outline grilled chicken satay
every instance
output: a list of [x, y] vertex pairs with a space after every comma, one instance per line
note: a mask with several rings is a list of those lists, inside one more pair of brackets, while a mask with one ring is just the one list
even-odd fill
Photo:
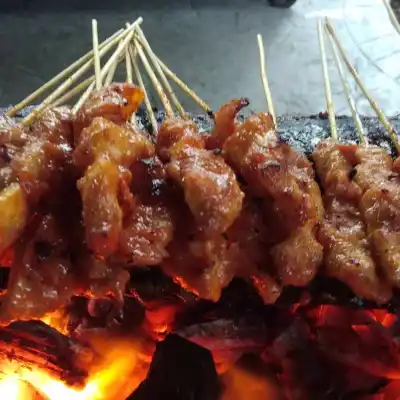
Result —
[[378, 275], [376, 265], [373, 259], [368, 242], [362, 215], [359, 209], [359, 205], [362, 195], [362, 188], [350, 179], [352, 166], [340, 150], [338, 144], [333, 140], [329, 139], [320, 143], [313, 153], [313, 158], [317, 174], [320, 180], [324, 193], [324, 200], [325, 212], [324, 219], [319, 228], [318, 239], [324, 247], [325, 255], [325, 266], [327, 274], [340, 280], [347, 284], [357, 296], [381, 303], [387, 302], [391, 296], [391, 291], [389, 287]]
[[131, 177], [129, 168], [132, 163], [141, 159], [151, 157], [154, 152], [154, 148], [147, 138], [127, 126], [120, 126], [102, 117], [95, 117], [89, 126], [80, 133], [74, 153], [74, 162], [84, 173], [83, 177], [78, 181], [78, 187], [81, 194], [83, 207], [83, 217], [85, 228], [87, 245], [96, 254], [106, 257], [114, 253], [117, 249], [122, 228], [124, 213], [124, 208], [133, 208], [134, 200], [129, 188]]
[[[227, 286], [235, 276], [241, 276], [253, 281], [266, 303], [274, 302], [280, 294], [280, 287], [271, 276], [260, 268], [262, 261], [267, 255], [259, 224], [253, 227], [253, 223], [260, 222], [246, 205], [246, 211], [242, 209], [243, 194], [240, 189], [233, 171], [225, 163], [223, 158], [204, 149], [205, 144], [193, 122], [168, 120], [161, 128], [157, 138], [157, 151], [161, 159], [168, 162], [166, 169], [168, 177], [172, 178], [184, 190], [185, 204], [178, 200], [174, 202], [175, 222], [176, 226], [174, 239], [167, 249], [169, 255], [162, 264], [164, 270], [187, 288], [196, 292], [199, 296], [215, 301], [219, 299], [222, 289]], [[247, 102], [239, 102], [233, 106], [225, 107], [218, 117], [219, 121], [229, 121]], [[244, 227], [254, 228], [252, 232], [245, 231]], [[228, 118], [223, 116], [224, 112], [229, 113]], [[257, 254], [249, 254], [257, 249]]]
[[114, 83], [99, 90], [92, 92], [88, 99], [78, 111], [74, 120], [74, 129], [75, 141], [77, 141], [83, 128], [89, 126], [95, 117], [102, 117], [119, 125], [124, 125], [137, 109], [144, 98], [144, 94], [141, 89], [132, 84], [124, 83]]
[[205, 237], [212, 237], [226, 231], [233, 223], [240, 212], [244, 195], [240, 188], [233, 171], [221, 157], [205, 149], [205, 142], [200, 136], [196, 125], [193, 121], [168, 119], [162, 125], [157, 137], [156, 149], [159, 156], [162, 160], [168, 163], [166, 167], [167, 175], [183, 189], [186, 202], [194, 216], [199, 230]]
[[[64, 176], [65, 169], [69, 165], [71, 151], [72, 127], [70, 123], [70, 113], [66, 110], [49, 109], [32, 125], [27, 129], [11, 126], [11, 132], [7, 140], [17, 144], [22, 147], [14, 155], [7, 166], [2, 168], [0, 176], [3, 180], [3, 190], [0, 194], [1, 211], [0, 234], [0, 253], [10, 246], [22, 232], [36, 206], [45, 193], [49, 191], [53, 185], [60, 181]], [[5, 138], [7, 133], [3, 131]]]
[[352, 156], [356, 165], [356, 172], [354, 179], [360, 186], [363, 191], [363, 195], [360, 204], [367, 230], [374, 254], [378, 262], [382, 267], [386, 276], [390, 283], [397, 287], [400, 287], [400, 177], [393, 169], [393, 160], [385, 150], [375, 146], [369, 146], [367, 147], [353, 147], [349, 149], [354, 151]]
[[322, 219], [323, 209], [319, 187], [315, 181], [312, 166], [305, 156], [300, 155], [287, 145], [281, 143], [274, 129], [274, 124], [271, 116], [265, 113], [261, 113], [251, 116], [242, 123], [237, 125], [234, 133], [229, 136], [223, 143], [222, 154], [227, 161], [244, 178], [255, 195], [264, 198], [267, 214], [273, 214], [274, 218], [279, 217], [276, 235], [280, 240], [271, 250], [272, 257], [277, 274], [283, 285], [292, 285], [301, 286], [307, 284], [315, 275], [322, 261], [322, 247], [315, 238], [316, 225]]

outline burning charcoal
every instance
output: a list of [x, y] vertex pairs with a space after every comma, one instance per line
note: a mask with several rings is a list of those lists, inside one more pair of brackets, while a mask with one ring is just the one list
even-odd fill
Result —
[[212, 357], [209, 351], [176, 335], [169, 334], [163, 342], [158, 343], [146, 380], [140, 386], [129, 398], [129, 400], [149, 400], [162, 399], [185, 400], [219, 400], [220, 386], [218, 377]]
[[80, 386], [84, 384], [87, 377], [88, 367], [93, 359], [94, 355], [91, 349], [84, 345], [76, 342], [71, 338], [64, 335], [53, 328], [40, 321], [17, 321], [6, 327], [0, 327], [0, 356], [5, 359], [9, 359], [17, 361], [22, 365], [31, 366], [38, 366], [47, 371], [53, 376], [62, 380], [69, 385]]
[[221, 400], [259, 400], [263, 399], [280, 400], [284, 400], [282, 390], [279, 386], [279, 383], [276, 372], [267, 365], [258, 356], [246, 354], [238, 362], [225, 373], [221, 377], [223, 382], [224, 388]]

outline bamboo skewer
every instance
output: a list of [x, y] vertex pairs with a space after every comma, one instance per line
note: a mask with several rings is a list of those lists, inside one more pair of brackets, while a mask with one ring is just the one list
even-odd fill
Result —
[[397, 32], [399, 35], [400, 33], [400, 24], [394, 13], [394, 12], [388, 0], [383, 0], [384, 5], [388, 14], [391, 23]]
[[98, 36], [98, 27], [97, 20], [93, 18], [92, 23], [92, 36], [93, 44], [94, 62], [95, 78], [96, 86], [96, 90], [100, 90], [102, 86], [101, 75], [101, 68], [99, 51]]
[[[27, 116], [22, 120], [21, 124], [25, 127], [35, 120], [36, 117], [40, 115], [43, 111], [63, 93], [85, 73], [92, 65], [92, 61], [88, 61], [72, 75], [50, 95], [34, 110]], [[111, 65], [115, 58], [119, 56], [123, 49], [119, 47], [117, 49], [108, 61], [101, 72], [102, 79], [109, 69]], [[133, 30], [136, 26], [142, 22], [142, 18], [140, 18], [132, 24], [129, 32], [125, 31], [124, 34], [126, 35], [124, 41], [128, 42], [132, 37], [134, 32]], [[110, 42], [100, 50], [100, 56], [104, 55], [114, 44], [119, 38]]]
[[[175, 73], [171, 71], [167, 65], [153, 52], [154, 55], [164, 74], [177, 84], [186, 94], [190, 97], [207, 113], [212, 113], [212, 108], [193, 91], [189, 88], [187, 84], [182, 81]], [[143, 47], [143, 43], [140, 38], [136, 36], [136, 38]]]
[[105, 86], [109, 86], [112, 82], [114, 78], [115, 73], [118, 65], [120, 61], [119, 59], [116, 59], [111, 65], [108, 73], [105, 79]]
[[[114, 78], [115, 73], [118, 65], [121, 60], [120, 58], [116, 59], [115, 60], [111, 65], [107, 75], [105, 79], [105, 86], [107, 86], [111, 84]], [[129, 29], [130, 26], [129, 23], [128, 23], [126, 28]], [[122, 41], [122, 39], [119, 45], [123, 46]], [[125, 52], [128, 45], [128, 43], [125, 47]]]
[[116, 61], [117, 63], [119, 58], [125, 50], [125, 48], [132, 39], [135, 31], [143, 20], [141, 17], [128, 27], [126, 30], [126, 36], [120, 41], [116, 50], [109, 59], [105, 65], [101, 72], [101, 78], [104, 79], [104, 78], [113, 66]]
[[276, 129], [277, 127], [277, 122], [276, 115], [274, 109], [271, 91], [270, 88], [267, 76], [267, 72], [266, 65], [264, 48], [262, 36], [263, 35], [259, 34], [257, 36], [258, 45], [260, 60], [260, 64], [261, 78], [266, 99], [268, 111], [272, 116], [274, 123]]
[[211, 113], [212, 111], [211, 107], [207, 104], [193, 91], [174, 73], [157, 57], [158, 62], [161, 68], [166, 75], [172, 80], [186, 93], [207, 113]]
[[64, 104], [70, 99], [74, 96], [76, 95], [86, 88], [86, 87], [95, 82], [95, 77], [94, 75], [90, 77], [89, 77], [59, 98], [53, 103], [52, 103], [50, 107], [56, 107]]
[[[132, 84], [133, 82], [132, 62], [131, 56], [130, 53], [130, 44], [128, 44], [125, 49], [125, 58], [126, 76], [126, 80], [128, 84]], [[127, 28], [128, 26], [130, 24], [127, 24]]]
[[150, 64], [142, 48], [140, 43], [135, 38], [134, 42], [139, 56], [145, 68], [147, 73], [161, 100], [165, 109], [166, 115], [170, 118], [174, 118], [174, 113], [170, 103], [162, 87], [150, 65]]
[[[82, 65], [87, 61], [93, 59], [93, 49], [55, 76], [16, 105], [6, 112], [6, 116], [14, 116], [18, 111], [22, 109], [28, 105], [34, 100], [48, 89], [65, 77], [69, 75], [73, 71]], [[108, 44], [112, 43], [113, 44], [117, 42], [119, 37], [123, 34], [124, 30], [120, 29], [115, 33], [100, 44], [99, 49], [100, 50], [107, 46], [109, 50]]]
[[74, 114], [80, 109], [83, 104], [88, 98], [91, 93], [95, 88], [95, 82], [93, 81], [83, 94], [81, 96], [77, 102], [72, 109], [72, 113]]
[[133, 46], [130, 46], [128, 50], [130, 55], [136, 80], [139, 86], [144, 94], [144, 98], [145, 106], [155, 135], [158, 131], [158, 126], [147, 92], [141, 74], [136, 58], [136, 55], [133, 49]]
[[400, 145], [397, 133], [383, 112], [372, 98], [368, 92], [361, 79], [358, 73], [353, 66], [350, 61], [345, 51], [342, 46], [334, 29], [328, 18], [326, 18], [326, 26], [328, 31], [337, 47], [342, 59], [345, 63], [348, 69], [354, 78], [360, 89], [368, 100], [371, 106], [377, 114], [379, 120], [383, 125], [388, 132], [395, 146], [398, 153], [400, 153]]
[[144, 34], [140, 27], [138, 27], [137, 32], [138, 36], [140, 39], [141, 45], [146, 51], [155, 69], [158, 74], [165, 89], [175, 106], [182, 118], [186, 118], [187, 116], [181, 104], [177, 98], [158, 61], [158, 60]]
[[325, 38], [324, 38], [322, 21], [320, 20], [318, 23], [318, 35], [319, 43], [323, 74], [324, 82], [325, 94], [327, 110], [330, 123], [331, 133], [332, 138], [336, 141], [338, 140], [338, 136], [336, 122], [335, 114], [332, 97], [330, 81], [327, 63], [326, 51], [325, 46]]
[[357, 110], [355, 102], [352, 96], [349, 84], [344, 72], [342, 63], [335, 43], [330, 35], [326, 35], [329, 37], [335, 60], [336, 66], [340, 76], [342, 83], [343, 88], [345, 92], [347, 101], [350, 108], [355, 125], [360, 141], [362, 145], [368, 146], [368, 141], [366, 137], [364, 127], [361, 120], [360, 116]]
[[[140, 17], [132, 24], [125, 30], [125, 35], [123, 39], [119, 43], [117, 48], [108, 60], [102, 69], [100, 75], [102, 80], [108, 73], [113, 66], [116, 61], [118, 62], [119, 58], [122, 54], [125, 48], [133, 36], [135, 28], [144, 20]], [[82, 105], [87, 99], [94, 88], [94, 84], [91, 84], [83, 94], [75, 105], [72, 109], [72, 113], [76, 113]]]

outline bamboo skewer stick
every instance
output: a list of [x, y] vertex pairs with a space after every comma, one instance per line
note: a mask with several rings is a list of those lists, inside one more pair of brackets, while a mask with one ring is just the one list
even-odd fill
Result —
[[134, 40], [137, 52], [146, 70], [146, 71], [150, 78], [163, 104], [166, 113], [169, 118], [174, 118], [174, 113], [170, 103], [162, 87], [150, 65], [150, 64], [139, 42], [136, 39]]
[[[121, 60], [122, 59], [118, 58], [112, 63], [107, 75], [105, 79], [105, 86], [107, 86], [111, 84], [114, 78], [115, 73], [118, 65]], [[127, 27], [128, 30], [130, 26], [128, 22]], [[122, 39], [119, 45], [123, 46], [122, 45]], [[128, 45], [128, 43], [125, 47], [125, 52]]]
[[[167, 76], [173, 81], [189, 96], [207, 113], [212, 113], [212, 108], [204, 101], [192, 90], [173, 72], [169, 68], [156, 54], [154, 54], [156, 58], [158, 63], [166, 76]], [[143, 44], [140, 38], [136, 36], [136, 38], [143, 47]]]
[[95, 88], [95, 82], [92, 82], [88, 88], [86, 90], [81, 96], [77, 102], [72, 109], [72, 113], [74, 114], [80, 109], [83, 104], [88, 98], [91, 93]]
[[348, 81], [346, 77], [344, 72], [342, 63], [335, 43], [330, 35], [326, 35], [329, 37], [335, 60], [337, 69], [339, 73], [346, 96], [347, 101], [350, 108], [355, 125], [361, 144], [368, 146], [368, 141], [366, 137], [364, 127], [361, 120], [360, 116], [357, 110], [355, 102], [352, 96]]
[[92, 36], [93, 44], [94, 62], [95, 78], [96, 86], [96, 90], [100, 90], [102, 86], [101, 75], [101, 68], [99, 52], [98, 35], [98, 27], [97, 20], [93, 18], [92, 23]]
[[66, 93], [58, 99], [53, 103], [52, 103], [50, 107], [56, 107], [64, 104], [70, 99], [74, 96], [79, 93], [86, 88], [86, 87], [95, 82], [95, 76], [93, 75], [82, 82]]
[[[53, 102], [84, 74], [92, 65], [92, 61], [88, 61], [72, 75], [50, 95], [41, 103], [39, 107], [34, 110], [27, 116], [22, 120], [21, 125], [26, 126], [33, 122], [37, 116]], [[111, 65], [115, 58], [119, 56], [123, 49], [119, 47], [117, 49], [108, 61], [101, 72], [102, 79], [109, 69]], [[124, 43], [126, 40], [126, 44], [132, 37], [134, 32], [135, 27], [142, 22], [142, 18], [140, 18], [132, 24], [129, 32], [125, 31], [125, 35]], [[119, 38], [114, 41], [109, 42], [100, 52], [100, 56], [104, 55], [114, 44]]]
[[[87, 61], [93, 59], [93, 49], [51, 79], [20, 102], [9, 110], [7, 111], [6, 116], [13, 116], [20, 110], [28, 105], [34, 100], [48, 89], [65, 77], [69, 75], [73, 71], [82, 65]], [[100, 50], [107, 46], [111, 43], [116, 43], [119, 37], [123, 34], [124, 30], [120, 29], [115, 33], [100, 44], [99, 49]]]
[[[101, 71], [101, 80], [105, 77], [112, 67], [115, 61], [118, 61], [119, 57], [121, 56], [124, 49], [132, 38], [134, 33], [135, 28], [144, 20], [140, 17], [132, 24], [125, 31], [125, 35], [123, 39], [119, 43], [117, 48], [108, 60], [104, 66]], [[91, 84], [83, 94], [75, 105], [72, 110], [73, 113], [76, 113], [82, 105], [87, 99], [94, 88], [94, 84]]]
[[181, 104], [177, 98], [158, 61], [158, 60], [144, 34], [140, 27], [138, 27], [137, 30], [138, 37], [140, 38], [141, 44], [146, 51], [155, 69], [158, 74], [165, 89], [175, 106], [182, 118], [186, 118], [187, 117], [186, 113]]
[[95, 82], [92, 82], [90, 85], [82, 95], [72, 109], [72, 113], [76, 113], [82, 105], [88, 98], [91, 93], [95, 88]]
[[318, 23], [318, 35], [319, 43], [323, 74], [324, 82], [325, 94], [327, 110], [330, 123], [331, 133], [332, 138], [336, 141], [338, 140], [338, 136], [336, 122], [335, 114], [332, 97], [330, 81], [327, 63], [327, 60], [325, 46], [325, 38], [324, 38], [322, 21], [320, 20]]
[[369, 94], [358, 73], [353, 66], [348, 57], [339, 40], [334, 28], [333, 27], [328, 18], [326, 18], [326, 26], [328, 31], [337, 47], [342, 59], [345, 63], [348, 69], [354, 78], [360, 89], [368, 100], [371, 106], [377, 114], [379, 120], [388, 132], [395, 146], [398, 153], [400, 153], [400, 145], [397, 133], [383, 112]]
[[130, 44], [128, 44], [125, 49], [125, 59], [126, 77], [126, 81], [128, 84], [132, 84], [133, 82], [132, 60], [131, 58], [130, 51]]
[[105, 79], [105, 86], [107, 86], [111, 84], [114, 78], [115, 73], [118, 65], [120, 61], [119, 59], [116, 59], [112, 64], [107, 75]]
[[172, 80], [186, 93], [207, 113], [211, 113], [212, 111], [211, 107], [207, 104], [193, 91], [174, 73], [157, 57], [158, 62], [161, 68], [166, 75]]
[[139, 86], [144, 94], [144, 100], [146, 109], [153, 129], [153, 133], [157, 134], [158, 130], [158, 126], [147, 92], [141, 74], [136, 58], [136, 54], [133, 49], [133, 46], [130, 46], [128, 50], [130, 55], [136, 80], [137, 80]]
[[101, 78], [104, 79], [104, 78], [113, 66], [116, 61], [117, 63], [119, 58], [125, 50], [125, 48], [132, 39], [135, 31], [143, 20], [141, 17], [128, 27], [126, 30], [126, 36], [120, 41], [116, 50], [107, 62], [101, 72]]
[[391, 6], [390, 5], [389, 0], [383, 0], [384, 5], [388, 14], [391, 23], [397, 32], [399, 35], [400, 33], [400, 24]]
[[266, 99], [268, 111], [272, 116], [274, 123], [276, 129], [277, 127], [277, 122], [276, 115], [274, 109], [271, 91], [270, 88], [267, 76], [267, 72], [266, 65], [264, 48], [262, 36], [263, 35], [259, 34], [257, 36], [258, 45], [260, 60], [260, 64], [261, 78]]

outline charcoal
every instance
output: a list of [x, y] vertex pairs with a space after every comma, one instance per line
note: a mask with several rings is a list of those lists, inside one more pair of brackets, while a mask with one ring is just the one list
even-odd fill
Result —
[[196, 344], [190, 342], [174, 334], [169, 334], [165, 340], [157, 344], [156, 350], [151, 363], [150, 369], [146, 378], [139, 387], [127, 400], [156, 400], [160, 399], [189, 400], [218, 400], [220, 393], [220, 385], [219, 380], [211, 353], [204, 348]]
[[16, 321], [5, 327], [0, 327], [0, 358], [5, 360], [11, 359], [29, 367], [38, 366], [47, 371], [53, 376], [73, 386], [79, 387], [83, 386], [88, 375], [88, 367], [92, 362], [95, 355], [91, 348], [64, 335], [55, 329], [40, 321]]

